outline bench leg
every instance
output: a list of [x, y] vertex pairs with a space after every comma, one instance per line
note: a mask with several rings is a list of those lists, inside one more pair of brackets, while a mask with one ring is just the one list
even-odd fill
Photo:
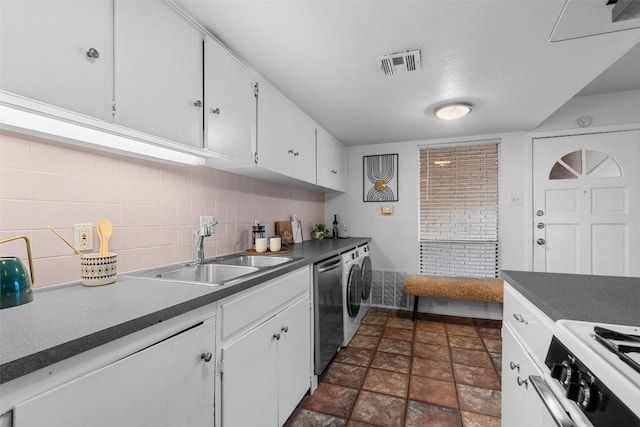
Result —
[[419, 300], [419, 296], [416, 295], [414, 298], [413, 312], [412, 315], [412, 321], [415, 321], [418, 307]]

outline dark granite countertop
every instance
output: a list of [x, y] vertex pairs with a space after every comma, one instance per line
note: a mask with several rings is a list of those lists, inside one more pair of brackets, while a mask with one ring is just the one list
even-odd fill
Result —
[[640, 326], [640, 277], [621, 277], [530, 272], [518, 271], [502, 271], [501, 275], [505, 280], [555, 322], [562, 319]]
[[2, 342], [0, 349], [0, 383], [4, 383], [96, 347], [247, 289], [291, 271], [304, 267], [368, 242], [370, 238], [351, 238], [334, 240], [309, 241], [289, 246], [290, 251], [285, 255], [297, 259], [279, 268], [248, 276], [246, 280], [224, 287], [212, 287], [132, 277], [121, 274], [114, 284], [96, 287], [86, 287], [76, 283], [48, 287], [34, 290], [33, 302], [16, 307], [0, 310], [0, 335]]

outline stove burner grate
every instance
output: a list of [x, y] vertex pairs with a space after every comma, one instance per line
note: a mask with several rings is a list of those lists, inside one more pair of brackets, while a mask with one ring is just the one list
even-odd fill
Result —
[[[640, 374], [640, 363], [628, 355], [634, 353], [640, 354], [640, 336], [623, 333], [598, 326], [594, 326], [594, 336], [596, 340], [619, 357], [623, 361], [629, 365]], [[634, 343], [633, 345], [629, 345], [628, 343]]]

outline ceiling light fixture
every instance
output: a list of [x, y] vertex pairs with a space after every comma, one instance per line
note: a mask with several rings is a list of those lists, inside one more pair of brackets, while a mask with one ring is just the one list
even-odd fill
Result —
[[81, 125], [36, 114], [31, 112], [0, 105], [0, 128], [21, 131], [51, 138], [56, 140], [116, 153], [133, 155], [139, 157], [156, 159], [171, 163], [194, 166], [205, 165], [204, 157], [144, 142], [124, 136], [113, 134]]
[[461, 118], [470, 113], [472, 109], [472, 105], [465, 103], [455, 103], [453, 104], [449, 104], [438, 107], [435, 111], [435, 115], [439, 118], [445, 120], [453, 120]]

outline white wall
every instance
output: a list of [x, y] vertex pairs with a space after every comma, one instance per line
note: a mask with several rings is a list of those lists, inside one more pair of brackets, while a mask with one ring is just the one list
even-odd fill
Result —
[[[532, 208], [531, 204], [532, 138], [539, 135], [547, 135], [640, 128], [640, 90], [607, 94], [576, 97], [567, 103], [532, 132], [526, 132], [466, 137], [454, 139], [414, 141], [352, 147], [348, 148], [348, 192], [341, 194], [326, 194], [325, 199], [325, 220], [330, 223], [335, 213], [339, 215], [340, 222], [347, 222], [351, 236], [370, 236], [372, 240], [372, 262], [375, 269], [404, 271], [410, 273], [418, 271], [418, 254], [419, 166], [418, 145], [425, 144], [460, 142], [493, 138], [500, 138], [501, 174], [500, 180], [501, 192], [500, 212], [501, 268], [515, 270], [532, 270], [532, 264]], [[381, 203], [363, 203], [363, 184], [362, 169], [363, 155], [399, 153], [399, 201], [394, 203], [395, 215], [391, 217], [378, 217], [377, 210]], [[593, 116], [593, 124], [587, 128], [579, 128], [576, 123], [577, 118], [585, 114]], [[512, 194], [522, 194], [523, 206], [510, 206], [509, 201]]]
[[[523, 132], [499, 135], [490, 135], [467, 138], [407, 142], [351, 147], [348, 151], [348, 192], [339, 195], [329, 194], [325, 196], [325, 210], [327, 221], [337, 212], [341, 223], [347, 222], [351, 236], [370, 236], [372, 240], [372, 261], [375, 269], [394, 270], [415, 273], [419, 271], [418, 255], [419, 249], [419, 145], [499, 138], [502, 169], [500, 183], [503, 194], [521, 194], [524, 201], [530, 199], [529, 182], [528, 166], [531, 162], [527, 136]], [[363, 156], [399, 153], [399, 202], [381, 203], [363, 202]], [[503, 253], [502, 264], [504, 269], [530, 269], [530, 253], [524, 241], [526, 225], [526, 206], [508, 206], [508, 199], [503, 196], [500, 213], [500, 233]], [[378, 216], [378, 208], [384, 204], [392, 205], [395, 211], [393, 216]]]
[[[386, 294], [390, 288], [396, 293], [401, 292], [401, 281], [404, 275], [419, 272], [419, 240], [419, 145], [449, 143], [498, 138], [500, 142], [500, 197], [499, 236], [501, 244], [501, 270], [532, 270], [532, 225], [533, 217], [532, 194], [532, 141], [534, 137], [611, 131], [640, 128], [640, 90], [607, 94], [577, 97], [568, 102], [533, 131], [438, 140], [429, 140], [349, 147], [348, 152], [348, 187], [344, 194], [325, 194], [325, 221], [330, 223], [337, 212], [341, 223], [348, 223], [350, 236], [368, 236], [372, 238], [371, 253], [374, 272], [374, 287], [382, 287], [376, 291]], [[399, 201], [394, 203], [395, 215], [390, 217], [378, 216], [378, 209], [382, 203], [363, 203], [363, 155], [399, 153]], [[422, 299], [419, 311], [433, 313], [499, 319], [501, 315], [501, 305], [451, 300]], [[577, 126], [577, 117], [588, 114], [594, 119], [590, 127], [582, 128]], [[397, 307], [408, 309], [411, 301], [400, 298], [395, 298]], [[512, 206], [510, 202], [512, 194], [522, 196], [522, 205]]]
[[[603, 126], [634, 124], [640, 124], [640, 90], [574, 97], [538, 126], [535, 131], [548, 131], [570, 129], [578, 129], [585, 131]], [[577, 119], [583, 115], [590, 115], [593, 119], [592, 124], [586, 128], [578, 128]]]

